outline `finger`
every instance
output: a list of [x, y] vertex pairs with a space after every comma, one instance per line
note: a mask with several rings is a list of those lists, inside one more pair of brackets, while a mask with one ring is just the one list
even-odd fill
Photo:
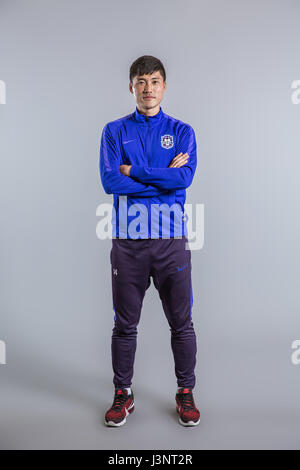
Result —
[[183, 156], [178, 158], [177, 161], [177, 162], [180, 161], [187, 160], [189, 157], [189, 155], [185, 155]]
[[183, 159], [188, 158], [188, 154], [183, 154], [185, 155], [175, 157], [172, 161], [171, 164], [176, 164], [177, 162], [182, 160]]
[[186, 164], [188, 160], [188, 156], [186, 159], [182, 160], [179, 161], [174, 164], [175, 167], [180, 167]]
[[184, 157], [186, 158], [181, 158], [175, 162], [175, 165], [179, 165], [177, 164], [181, 165], [184, 164], [188, 161], [189, 157]]
[[170, 167], [173, 166], [173, 165], [179, 163], [177, 162], [183, 159], [189, 158], [189, 157], [188, 153], [182, 154], [183, 153], [179, 154], [175, 157], [173, 159], [170, 164]]
[[182, 155], [182, 151], [181, 153], [174, 157], [173, 161], [177, 161], [176, 160], [183, 157], [187, 155], [187, 153], [183, 154]]
[[173, 167], [180, 167], [184, 165], [188, 162], [188, 158], [187, 160], [180, 162], [175, 163], [169, 166], [170, 168]]

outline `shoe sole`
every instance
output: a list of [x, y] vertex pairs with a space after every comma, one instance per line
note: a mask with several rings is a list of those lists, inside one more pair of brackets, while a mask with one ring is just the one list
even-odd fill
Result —
[[[200, 422], [200, 416], [198, 420], [199, 421], [193, 422], [195, 421], [191, 421], [185, 422], [181, 420], [180, 415], [179, 418], [179, 423], [184, 426], [195, 426], [199, 424]], [[177, 413], [179, 413], [179, 410], [177, 405], [176, 408]]]
[[120, 422], [116, 423], [112, 421], [105, 421], [106, 426], [114, 427], [118, 427], [124, 425], [126, 423], [126, 419], [128, 415], [134, 411], [134, 401], [129, 407], [128, 409], [125, 409], [126, 415], [124, 419]]
[[196, 422], [191, 421], [187, 422], [188, 423], [182, 421], [180, 417], [179, 418], [179, 423], [184, 426], [195, 426], [199, 424], [200, 422], [200, 417], [199, 420]]

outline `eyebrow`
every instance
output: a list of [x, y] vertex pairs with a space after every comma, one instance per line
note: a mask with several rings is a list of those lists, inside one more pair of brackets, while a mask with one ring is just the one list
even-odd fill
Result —
[[[155, 77], [151, 78], [151, 80], [158, 80], [162, 78], [160, 77]], [[137, 78], [137, 80], [145, 80], [146, 82], [146, 79], [144, 78]]]

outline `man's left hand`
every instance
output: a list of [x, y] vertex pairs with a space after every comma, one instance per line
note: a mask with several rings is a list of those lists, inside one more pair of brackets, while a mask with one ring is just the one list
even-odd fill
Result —
[[128, 176], [130, 176], [130, 170], [132, 166], [133, 165], [128, 165], [124, 164], [120, 166], [120, 171], [123, 175]]

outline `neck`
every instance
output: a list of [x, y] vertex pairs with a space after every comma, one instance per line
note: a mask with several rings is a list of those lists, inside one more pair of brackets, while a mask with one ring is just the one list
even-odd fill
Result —
[[149, 109], [145, 109], [142, 107], [137, 106], [138, 112], [147, 116], [153, 116], [159, 113], [160, 109], [160, 104], [153, 108]]

